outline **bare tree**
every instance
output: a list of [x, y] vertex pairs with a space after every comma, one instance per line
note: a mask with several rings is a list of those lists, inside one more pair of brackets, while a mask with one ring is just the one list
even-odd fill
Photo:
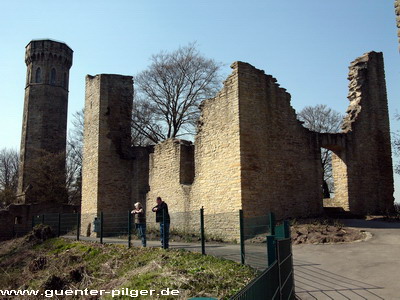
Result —
[[[341, 127], [343, 116], [338, 112], [330, 108], [325, 105], [319, 105], [313, 106], [307, 106], [301, 110], [298, 115], [298, 119], [303, 122], [303, 126], [315, 132], [324, 133], [337, 133], [341, 131]], [[321, 149], [321, 159], [323, 171], [323, 183], [324, 197], [329, 199], [331, 191], [332, 193], [334, 188], [332, 173], [332, 154], [330, 150], [326, 149]]]
[[15, 200], [18, 182], [18, 174], [19, 154], [17, 150], [4, 148], [0, 150], [0, 208], [7, 206]]
[[79, 204], [81, 197], [82, 169], [83, 134], [84, 126], [84, 109], [81, 109], [73, 114], [72, 127], [69, 132], [68, 136], [66, 154], [66, 172], [67, 176], [66, 181], [66, 186], [68, 193], [68, 202], [71, 204]]
[[155, 143], [168, 138], [194, 134], [199, 114], [199, 105], [202, 100], [214, 96], [221, 86], [219, 71], [222, 65], [213, 60], [203, 57], [196, 48], [195, 44], [190, 44], [170, 53], [162, 52], [152, 56], [150, 65], [148, 69], [138, 74], [135, 78], [135, 84], [136, 88], [134, 110], [132, 121], [134, 135], [142, 135], [145, 139]]
[[60, 203], [67, 203], [68, 197], [65, 181], [65, 153], [62, 152], [58, 153], [53, 153], [40, 149], [34, 149], [35, 153], [35, 158], [26, 163], [26, 168], [30, 169], [30, 174], [29, 188], [26, 192], [26, 195], [31, 201], [39, 203], [49, 201]]

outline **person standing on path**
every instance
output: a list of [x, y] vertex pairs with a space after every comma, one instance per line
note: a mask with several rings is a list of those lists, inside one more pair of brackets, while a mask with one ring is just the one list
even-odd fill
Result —
[[161, 244], [162, 248], [167, 249], [169, 248], [169, 240], [170, 218], [167, 203], [163, 201], [161, 197], [157, 197], [156, 201], [157, 205], [156, 206], [152, 208], [152, 211], [156, 213], [156, 222], [161, 224], [160, 225]]
[[137, 230], [138, 235], [141, 239], [142, 245], [144, 247], [146, 247], [146, 217], [141, 203], [139, 202], [138, 202], [134, 204], [135, 209], [130, 212], [135, 216], [135, 226]]

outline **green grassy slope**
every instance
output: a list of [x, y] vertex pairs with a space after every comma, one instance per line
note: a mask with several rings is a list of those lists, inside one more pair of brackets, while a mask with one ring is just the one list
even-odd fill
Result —
[[[165, 250], [157, 248], [133, 248], [129, 249], [125, 246], [113, 245], [104, 245], [86, 242], [79, 242], [57, 238], [52, 238], [45, 240], [33, 236], [0, 243], [0, 278], [0, 289], [31, 289], [40, 290], [42, 294], [46, 290], [103, 290], [107, 291], [118, 290], [114, 292], [121, 295], [113, 298], [103, 293], [102, 299], [130, 299], [122, 294], [129, 290], [156, 290], [150, 295], [141, 295], [138, 299], [187, 299], [191, 297], [214, 297], [220, 299], [226, 299], [246, 285], [256, 274], [254, 270], [231, 261], [180, 250]], [[156, 295], [167, 288], [179, 291], [179, 296]], [[99, 299], [99, 296], [72, 297], [67, 299]], [[31, 297], [28, 299], [43, 299], [45, 296]], [[64, 299], [59, 296], [52, 299]]]

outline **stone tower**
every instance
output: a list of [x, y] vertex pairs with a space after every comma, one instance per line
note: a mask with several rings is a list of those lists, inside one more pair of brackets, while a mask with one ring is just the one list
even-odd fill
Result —
[[[83, 158], [82, 202], [81, 211], [82, 215], [81, 227], [84, 233], [90, 231], [88, 226], [100, 212], [104, 212], [106, 220], [110, 213], [126, 215], [133, 207], [132, 191], [133, 169], [133, 150], [131, 146], [131, 116], [133, 96], [133, 81], [131, 76], [127, 76], [108, 74], [102, 74], [94, 76], [87, 75], [86, 80], [85, 119]], [[113, 230], [105, 225], [103, 234], [107, 234]], [[113, 220], [112, 226], [116, 227], [117, 221]]]
[[64, 201], [66, 196], [65, 189], [65, 163], [68, 93], [69, 71], [72, 64], [73, 51], [64, 43], [48, 40], [33, 40], [26, 46], [25, 59], [27, 71], [21, 141], [20, 162], [20, 168], [18, 186], [19, 202], [26, 203], [48, 201]]

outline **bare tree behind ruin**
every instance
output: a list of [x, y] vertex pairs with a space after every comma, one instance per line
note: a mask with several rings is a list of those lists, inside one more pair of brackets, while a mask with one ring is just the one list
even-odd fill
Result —
[[68, 136], [67, 142], [66, 157], [66, 172], [67, 176], [66, 181], [66, 186], [68, 193], [68, 202], [71, 204], [79, 204], [81, 196], [82, 170], [82, 157], [83, 141], [84, 119], [84, 109], [76, 111], [73, 115], [72, 124], [73, 126], [70, 130]]
[[4, 148], [0, 150], [0, 208], [3, 208], [15, 200], [18, 182], [18, 173], [19, 155], [18, 151], [11, 149]]
[[221, 65], [213, 60], [203, 57], [196, 48], [195, 44], [190, 44], [170, 53], [162, 52], [151, 57], [151, 64], [148, 69], [138, 74], [135, 78], [135, 84], [136, 90], [132, 122], [134, 136], [143, 136], [137, 141], [142, 142], [147, 140], [155, 143], [170, 138], [194, 134], [199, 113], [199, 105], [202, 100], [214, 96], [221, 86], [219, 72]]
[[[336, 133], [340, 132], [342, 123], [343, 117], [340, 113], [330, 108], [325, 105], [320, 104], [315, 106], [307, 106], [302, 109], [298, 115], [298, 119], [303, 122], [303, 126], [315, 132], [324, 133]], [[321, 151], [321, 161], [323, 170], [324, 188], [323, 186], [324, 194], [324, 198], [329, 198], [330, 192], [334, 191], [332, 171], [331, 151], [323, 148]]]
[[64, 203], [68, 203], [68, 195], [65, 182], [66, 178], [65, 173], [58, 171], [64, 167], [65, 167], [65, 153], [51, 153], [40, 149], [34, 150], [38, 153], [36, 156], [27, 167], [32, 171], [31, 180], [32, 183], [26, 191], [27, 195], [32, 199], [34, 203], [49, 202]]
[[[81, 195], [82, 157], [84, 119], [84, 109], [76, 111], [73, 115], [72, 126], [68, 136], [66, 154], [66, 189], [68, 193], [68, 202], [71, 204], [79, 204]], [[18, 151], [4, 148], [0, 150], [0, 208], [14, 202], [16, 196], [16, 192], [18, 181], [18, 172], [19, 156]], [[39, 194], [42, 190], [47, 190], [44, 194], [48, 196], [46, 200], [55, 198], [55, 194], [59, 191], [64, 192], [63, 187], [59, 186], [53, 191], [45, 188], [46, 183], [54, 181], [52, 179], [55, 175], [51, 163], [59, 164], [59, 155], [47, 153], [45, 153], [44, 158], [40, 158], [41, 167], [36, 167], [36, 178], [38, 182], [35, 193]], [[45, 198], [41, 196], [38, 198]]]

